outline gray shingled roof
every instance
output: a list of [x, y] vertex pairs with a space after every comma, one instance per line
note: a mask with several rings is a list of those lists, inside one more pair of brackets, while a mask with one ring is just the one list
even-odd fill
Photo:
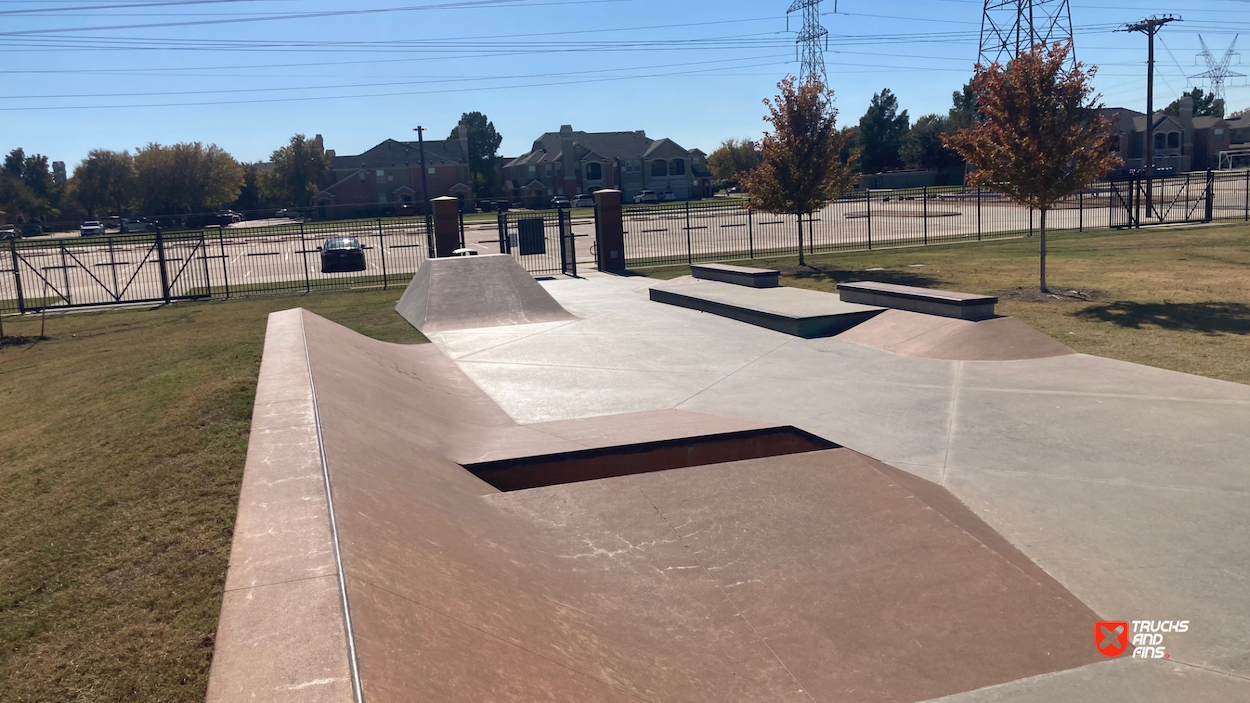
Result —
[[[415, 166], [420, 164], [420, 144], [414, 140], [405, 142], [389, 139], [359, 155], [335, 156], [332, 168], [336, 170], [363, 168], [381, 168], [406, 164]], [[465, 157], [462, 153], [459, 141], [455, 139], [426, 141], [424, 145], [426, 166], [467, 163]]]

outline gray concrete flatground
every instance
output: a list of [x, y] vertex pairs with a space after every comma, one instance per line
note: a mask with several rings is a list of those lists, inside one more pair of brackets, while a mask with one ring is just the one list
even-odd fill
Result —
[[947, 486], [973, 510], [1106, 620], [1190, 620], [1188, 632], [1167, 637], [1168, 660], [1116, 660], [943, 699], [955, 703], [1058, 700], [1211, 701], [1250, 700], [1250, 387], [1080, 354], [1024, 361], [974, 362], [907, 357], [833, 338], [807, 340], [646, 299], [652, 279], [593, 275], [543, 284], [579, 320], [432, 334], [432, 339], [517, 422], [531, 423], [672, 408], [790, 424]]

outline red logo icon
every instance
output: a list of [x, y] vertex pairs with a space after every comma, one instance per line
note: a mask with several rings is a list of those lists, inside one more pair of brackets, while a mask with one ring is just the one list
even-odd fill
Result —
[[1096, 623], [1095, 630], [1095, 643], [1099, 652], [1106, 657], [1111, 658], [1118, 657], [1126, 651], [1129, 641], [1129, 623], [1125, 621], [1101, 621]]

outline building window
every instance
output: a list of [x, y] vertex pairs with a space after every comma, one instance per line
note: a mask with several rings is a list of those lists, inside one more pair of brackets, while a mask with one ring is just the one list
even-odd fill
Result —
[[428, 175], [432, 176], [436, 175], [436, 168], [434, 167], [428, 167]]
[[378, 179], [381, 179], [385, 177], [385, 171], [381, 169], [377, 169], [379, 170], [376, 170], [375, 174]]
[[529, 172], [529, 176], [532, 178], [536, 177], [537, 173], [537, 169], [535, 165], [530, 165], [528, 168]]
[[653, 162], [651, 169], [651, 175], [654, 177], [662, 177], [667, 175], [667, 162], [663, 160], [657, 160]]
[[388, 199], [387, 195], [383, 194], [378, 196], [378, 202], [381, 203], [387, 203]]
[[1214, 137], [1218, 139], [1223, 137], [1225, 132], [1224, 128], [1218, 128], [1214, 130]]
[[1154, 134], [1155, 143], [1154, 145], [1156, 150], [1160, 149], [1164, 149], [1166, 144], [1166, 135], [1159, 133]]
[[602, 166], [598, 163], [588, 163], [586, 166], [586, 178], [589, 180], [602, 180]]
[[1180, 148], [1180, 134], [1175, 132], [1168, 134], [1168, 148], [1175, 149]]
[[670, 165], [669, 171], [671, 175], [685, 175], [685, 161], [681, 159], [673, 159]]
[[547, 177], [552, 177], [553, 173], [553, 168], [551, 165], [547, 165], [546, 168], [545, 172]]

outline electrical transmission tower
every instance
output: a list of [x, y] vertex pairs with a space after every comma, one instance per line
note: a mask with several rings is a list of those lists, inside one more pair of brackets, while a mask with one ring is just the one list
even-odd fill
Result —
[[1224, 100], [1225, 96], [1224, 85], [1225, 80], [1230, 77], [1245, 77], [1245, 74], [1232, 71], [1229, 67], [1234, 59], [1239, 59], [1239, 54], [1234, 51], [1239, 34], [1235, 36], [1230, 46], [1221, 59], [1217, 61], [1199, 34], [1199, 39], [1203, 49], [1199, 57], [1205, 60], [1208, 71], [1190, 77], [1194, 79], [1204, 78], [1208, 80], [1210, 88], [1209, 92], [1213, 93], [1216, 100]]
[[[1069, 0], [985, 0], [983, 13], [978, 63], [987, 66], [994, 62], [1005, 63], [1039, 43], [1048, 44], [1072, 40], [1073, 34]], [[1075, 62], [1075, 50], [1068, 59]]]
[[[790, 15], [801, 10], [803, 14], [803, 25], [797, 39], [799, 59], [801, 63], [799, 80], [801, 85], [814, 77], [820, 80], [824, 86], [828, 85], [824, 54], [828, 47], [828, 31], [822, 26], [820, 7], [822, 0], [794, 0], [787, 12], [787, 28]], [[835, 13], [837, 8], [835, 0]]]

